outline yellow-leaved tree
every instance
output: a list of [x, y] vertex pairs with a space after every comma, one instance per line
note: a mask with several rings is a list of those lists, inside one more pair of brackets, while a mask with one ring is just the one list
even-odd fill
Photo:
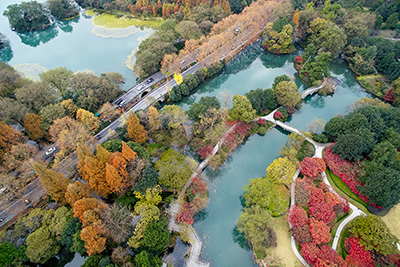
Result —
[[293, 177], [297, 169], [296, 165], [292, 162], [286, 157], [282, 157], [284, 158], [278, 158], [273, 161], [268, 167], [266, 170], [267, 172], [266, 177], [271, 179], [276, 182], [282, 183], [287, 185], [293, 182]]
[[134, 141], [138, 143], [144, 143], [147, 139], [147, 133], [143, 126], [141, 125], [139, 120], [135, 113], [131, 112], [130, 113], [127, 122], [127, 129], [129, 137], [130, 138]]

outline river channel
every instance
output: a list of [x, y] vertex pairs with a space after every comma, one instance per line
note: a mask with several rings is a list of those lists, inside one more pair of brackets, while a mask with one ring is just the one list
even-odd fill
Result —
[[[209, 262], [216, 267], [253, 266], [252, 253], [240, 240], [234, 230], [236, 221], [242, 209], [240, 197], [243, 193], [243, 187], [252, 178], [264, 176], [266, 167], [278, 156], [281, 147], [287, 140], [287, 135], [278, 129], [272, 129], [264, 136], [253, 135], [229, 156], [226, 163], [217, 171], [205, 170], [205, 176], [209, 183], [210, 202], [200, 218], [196, 220], [194, 226], [203, 240], [202, 260]], [[124, 90], [135, 84], [135, 77], [125, 64], [126, 59], [137, 46], [140, 40], [149, 34], [151, 30], [136, 30], [134, 34], [124, 38], [105, 38], [97, 36], [92, 33], [93, 26], [90, 18], [81, 17], [68, 22], [60, 26], [56, 25], [43, 32], [20, 35], [10, 30], [7, 19], [0, 14], [0, 32], [6, 35], [11, 44], [12, 55], [0, 54], [2, 60], [14, 65], [25, 63], [36, 63], [48, 69], [62, 66], [75, 71], [89, 69], [99, 73], [113, 71], [121, 73], [127, 81]], [[288, 56], [267, 55], [258, 45], [252, 45], [232, 59], [221, 74], [200, 86], [193, 95], [183, 100], [179, 105], [186, 110], [190, 104], [198, 100], [203, 96], [216, 96], [223, 104], [232, 105], [227, 99], [236, 94], [244, 94], [254, 88], [271, 88], [275, 76], [285, 74], [294, 76], [293, 60], [296, 54]], [[301, 108], [296, 112], [288, 123], [302, 130], [306, 130], [309, 123], [316, 118], [321, 118], [327, 121], [336, 114], [345, 113], [348, 105], [360, 98], [369, 96], [357, 83], [351, 72], [343, 62], [331, 64], [330, 73], [340, 81], [334, 95], [325, 97], [317, 95], [308, 97]], [[3, 0], [0, 3], [0, 10], [2, 13], [6, 6], [19, 1]], [[73, 267], [82, 262], [83, 258], [77, 257], [67, 267]], [[295, 78], [300, 91], [307, 88], [299, 79]], [[288, 254], [292, 248], [287, 247]]]

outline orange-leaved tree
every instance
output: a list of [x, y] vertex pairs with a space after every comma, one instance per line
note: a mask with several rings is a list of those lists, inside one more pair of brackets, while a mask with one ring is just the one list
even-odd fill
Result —
[[67, 189], [65, 195], [66, 202], [72, 207], [73, 207], [75, 202], [81, 199], [85, 198], [90, 197], [90, 188], [85, 184], [79, 181], [75, 181], [74, 183], [68, 184]]
[[2, 161], [5, 153], [9, 152], [10, 151], [12, 146], [18, 143], [18, 140], [21, 138], [22, 134], [18, 131], [13, 129], [13, 128], [2, 121], [0, 121], [0, 161]]
[[43, 138], [45, 133], [41, 127], [41, 117], [38, 115], [31, 113], [27, 113], [25, 116], [25, 118], [24, 125], [30, 139], [37, 141]]
[[75, 202], [73, 209], [74, 217], [79, 219], [83, 225], [84, 226], [90, 225], [92, 223], [100, 219], [100, 215], [108, 209], [108, 206], [99, 200], [95, 198], [84, 198]]
[[128, 162], [133, 159], [134, 159], [138, 158], [137, 153], [132, 150], [125, 142], [122, 142], [122, 157]]
[[143, 126], [141, 125], [139, 120], [135, 113], [131, 112], [130, 113], [127, 122], [127, 129], [129, 137], [134, 141], [138, 143], [144, 143], [147, 139], [147, 133]]
[[103, 224], [102, 225], [101, 221], [98, 221], [94, 223], [93, 224], [83, 228], [80, 235], [81, 239], [85, 242], [85, 247], [87, 250], [88, 255], [97, 254], [99, 254], [105, 250], [106, 238], [104, 235], [106, 234], [106, 231]]
[[298, 28], [299, 24], [299, 9], [296, 9], [293, 14], [293, 20], [292, 20], [296, 25]]
[[58, 174], [55, 170], [48, 169], [44, 166], [36, 162], [32, 162], [32, 166], [36, 174], [38, 175], [43, 186], [47, 192], [56, 202], [61, 203], [65, 203], [65, 195], [69, 181], [69, 179], [65, 178], [63, 174]]

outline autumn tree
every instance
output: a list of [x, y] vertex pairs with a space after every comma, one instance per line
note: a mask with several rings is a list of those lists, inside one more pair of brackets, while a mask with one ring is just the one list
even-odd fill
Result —
[[148, 109], [149, 116], [149, 122], [150, 128], [151, 130], [155, 129], [154, 130], [158, 129], [160, 125], [159, 114], [156, 108], [152, 106], [151, 105]]
[[66, 99], [68, 100], [64, 100], [59, 104], [64, 107], [67, 116], [74, 118], [76, 117], [76, 113], [79, 108], [78, 107], [73, 101], [72, 99]]
[[32, 166], [36, 174], [38, 175], [43, 186], [46, 190], [48, 194], [56, 201], [62, 204], [65, 203], [65, 195], [69, 181], [63, 174], [58, 174], [55, 170], [48, 169], [44, 166], [36, 162], [32, 162]]
[[273, 161], [268, 167], [266, 170], [267, 172], [266, 177], [278, 182], [286, 184], [288, 184], [292, 183], [294, 174], [295, 174], [297, 168], [295, 164], [292, 162], [286, 157], [282, 157], [284, 158], [278, 158]]
[[122, 157], [128, 162], [130, 161], [138, 158], [137, 153], [132, 150], [125, 142], [122, 142]]
[[106, 242], [105, 231], [104, 226], [99, 222], [94, 222], [94, 223], [90, 225], [83, 228], [81, 233], [80, 236], [85, 243], [85, 247], [87, 250], [88, 255], [97, 254], [99, 254], [105, 250], [106, 246], [105, 247]]
[[326, 165], [323, 159], [319, 158], [313, 158], [307, 157], [303, 159], [303, 160], [300, 164], [300, 172], [304, 175], [310, 177], [315, 177], [322, 172], [324, 172], [326, 168]]
[[311, 235], [315, 244], [321, 244], [327, 243], [329, 242], [331, 238], [330, 229], [324, 222], [316, 220], [317, 219], [311, 218], [310, 221], [310, 229]]
[[68, 184], [65, 195], [66, 202], [72, 207], [73, 207], [74, 203], [79, 200], [81, 199], [90, 197], [90, 188], [85, 184], [79, 181], [76, 181], [73, 183]]
[[126, 123], [127, 125], [127, 129], [129, 137], [134, 141], [138, 143], [142, 143], [146, 142], [147, 138], [147, 133], [143, 126], [140, 123], [138, 118], [135, 113], [131, 112], [130, 112]]
[[302, 226], [308, 224], [309, 218], [308, 220], [307, 212], [303, 209], [298, 207], [298, 206], [295, 205], [290, 208], [288, 216], [289, 223], [291, 224], [291, 228], [292, 227]]
[[132, 219], [132, 211], [124, 205], [118, 204], [114, 204], [107, 211], [102, 214], [102, 217], [104, 222], [104, 226], [107, 231], [107, 236], [117, 243], [122, 243], [127, 241], [131, 234], [133, 230]]
[[0, 121], [0, 161], [3, 160], [4, 154], [10, 151], [12, 146], [16, 144], [21, 137], [23, 135], [18, 131], [13, 129], [13, 128], [2, 121]]
[[301, 100], [301, 96], [299, 92], [298, 91], [297, 85], [292, 82], [284, 81], [282, 81], [277, 85], [275, 89], [274, 89], [277, 101], [280, 105], [291, 107], [295, 107], [300, 100]]
[[99, 220], [101, 215], [108, 209], [108, 206], [99, 200], [95, 198], [84, 198], [75, 202], [73, 208], [73, 214], [75, 218], [79, 218], [84, 227], [93, 223]]
[[64, 131], [69, 131], [78, 127], [79, 125], [79, 123], [75, 120], [67, 116], [64, 117], [59, 119], [56, 119], [50, 127], [49, 129], [49, 133], [53, 142], [55, 142], [57, 141], [60, 134]]
[[228, 111], [228, 114], [231, 120], [238, 120], [248, 122], [252, 121], [255, 118], [256, 110], [252, 108], [252, 106], [250, 102], [247, 98], [246, 96], [236, 95], [233, 98], [233, 108]]
[[163, 153], [161, 159], [155, 163], [155, 167], [159, 172], [159, 182], [164, 185], [168, 187], [174, 191], [180, 190], [185, 184], [189, 179], [191, 175], [197, 166], [197, 163], [192, 159], [181, 154], [173, 149], [169, 149]]
[[30, 139], [37, 141], [43, 138], [45, 133], [42, 129], [41, 126], [41, 117], [38, 115], [31, 113], [27, 113], [25, 116], [25, 118], [24, 125]]
[[98, 118], [94, 116], [94, 114], [89, 111], [82, 109], [78, 109], [76, 114], [76, 118], [77, 120], [85, 125], [87, 129], [91, 130], [95, 129], [99, 126], [98, 122]]

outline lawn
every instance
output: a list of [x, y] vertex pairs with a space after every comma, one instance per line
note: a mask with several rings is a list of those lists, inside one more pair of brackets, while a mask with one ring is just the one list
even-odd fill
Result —
[[359, 208], [367, 214], [369, 214], [369, 212], [366, 207], [367, 207], [367, 204], [360, 199], [356, 194], [352, 192], [346, 184], [337, 176], [327, 169], [326, 172], [327, 177], [330, 183], [336, 192], [347, 199], [352, 204]]
[[155, 29], [159, 27], [163, 22], [163, 20], [161, 19], [153, 19], [145, 20], [133, 18], [128, 18], [127, 16], [123, 16], [119, 18], [118, 18], [114, 15], [104, 13], [99, 15], [98, 15], [93, 18], [93, 24], [96, 26], [102, 26], [108, 28], [126, 28], [131, 26], [142, 27], [147, 27]]
[[398, 238], [400, 239], [400, 222], [399, 217], [400, 219], [400, 204], [398, 204], [390, 210], [388, 214], [383, 217], [382, 218], [382, 219], [386, 224], [390, 230], [392, 234], [393, 234]]
[[294, 253], [291, 246], [291, 236], [288, 224], [284, 215], [279, 217], [273, 218], [272, 224], [274, 228], [277, 238], [277, 248], [270, 248], [266, 251], [268, 255], [275, 255], [279, 257], [283, 262], [282, 266], [291, 267], [295, 267], [303, 265], [299, 262]]

